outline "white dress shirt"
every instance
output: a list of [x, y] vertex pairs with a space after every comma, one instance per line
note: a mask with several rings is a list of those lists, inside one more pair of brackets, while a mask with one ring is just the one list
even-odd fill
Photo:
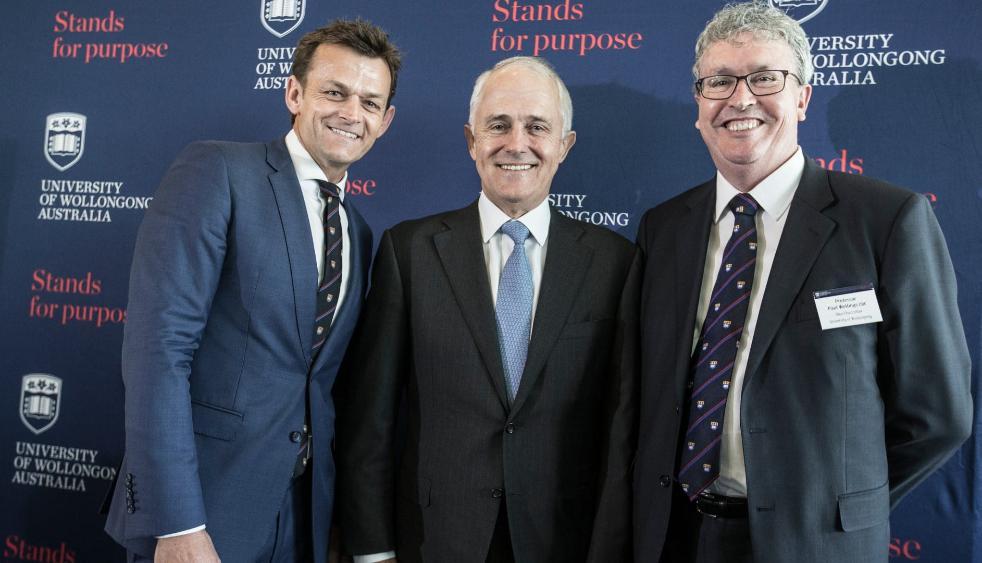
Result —
[[[749, 352], [751, 348], [760, 307], [791, 202], [803, 172], [804, 158], [800, 148], [788, 160], [751, 190], [749, 194], [758, 202], [760, 209], [755, 219], [757, 231], [757, 251], [754, 280], [750, 297], [747, 317], [738, 347], [725, 409], [721, 444], [720, 477], [708, 488], [713, 493], [736, 497], [747, 497], [746, 471], [742, 446], [740, 413], [742, 397], [742, 388]], [[727, 205], [740, 192], [718, 171], [717, 178], [714, 223], [710, 233], [692, 346], [693, 352], [697, 345], [724, 250], [734, 225], [734, 217]]]
[[[345, 187], [348, 177], [347, 173], [337, 182], [328, 178], [301, 143], [293, 129], [287, 135], [285, 140], [302, 191], [310, 226], [318, 273], [318, 283], [323, 280], [324, 266], [324, 234], [323, 213], [326, 203], [322, 198], [317, 181], [329, 181], [340, 187], [340, 198], [343, 205], [345, 196]], [[350, 279], [346, 270], [350, 262], [350, 239], [346, 212], [342, 204], [340, 208], [340, 220], [342, 231], [342, 281], [337, 301], [337, 311], [341, 308]]]
[[[329, 180], [301, 143], [295, 131], [291, 129], [284, 139], [299, 181], [308, 217], [318, 271], [318, 285], [323, 278], [324, 266], [324, 237], [323, 214], [325, 203], [321, 196], [317, 180]], [[340, 208], [340, 219], [342, 230], [342, 281], [338, 297], [336, 310], [340, 310], [350, 278], [345, 275], [350, 255], [350, 239], [346, 214], [343, 205]], [[203, 524], [187, 530], [159, 536], [157, 538], [169, 538], [192, 533], [205, 529], [207, 525]], [[340, 187], [340, 198], [343, 204], [345, 193], [344, 189], [347, 179], [347, 172], [339, 182], [332, 182]]]
[[[501, 225], [512, 219], [491, 202], [482, 191], [478, 203], [484, 257], [492, 294], [493, 303], [496, 303], [500, 276], [503, 269], [515, 246], [512, 239], [500, 231]], [[529, 229], [531, 236], [526, 240], [524, 245], [532, 273], [533, 285], [533, 322], [539, 295], [546, 254], [547, 240], [551, 217], [548, 198], [518, 219]], [[377, 554], [353, 556], [353, 563], [374, 563], [396, 557], [395, 551]]]
[[[514, 241], [500, 231], [501, 225], [512, 219], [492, 203], [482, 192], [478, 200], [484, 256], [492, 294], [493, 304], [497, 302], [498, 285], [502, 270], [514, 247]], [[524, 245], [531, 269], [533, 285], [533, 321], [539, 295], [547, 248], [547, 240], [551, 217], [548, 199], [517, 219], [529, 229], [531, 236], [526, 240]]]

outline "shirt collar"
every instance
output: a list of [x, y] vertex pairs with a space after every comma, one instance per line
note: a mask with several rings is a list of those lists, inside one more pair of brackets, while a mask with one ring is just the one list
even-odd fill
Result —
[[[758, 203], [763, 211], [767, 213], [776, 220], [781, 218], [787, 211], [802, 176], [804, 165], [804, 158], [800, 146], [793, 155], [783, 164], [758, 184], [749, 192]], [[729, 202], [740, 193], [721, 173], [717, 171], [716, 196], [716, 203], [714, 221], [719, 222], [727, 208]]]
[[[329, 181], [320, 166], [315, 162], [301, 142], [296, 134], [295, 130], [291, 129], [284, 139], [298, 178], [302, 185], [304, 181]], [[347, 170], [339, 183], [339, 198], [344, 202], [345, 192], [344, 186], [346, 186], [348, 175]]]
[[[527, 227], [535, 241], [541, 246], [545, 244], [548, 234], [551, 217], [548, 197], [536, 207], [517, 219]], [[487, 243], [504, 223], [512, 219], [491, 202], [482, 191], [478, 203], [483, 242]]]

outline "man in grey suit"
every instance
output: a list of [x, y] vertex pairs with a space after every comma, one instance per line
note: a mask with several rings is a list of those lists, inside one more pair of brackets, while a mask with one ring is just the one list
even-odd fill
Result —
[[338, 20], [301, 38], [284, 97], [294, 123], [287, 136], [268, 143], [201, 142], [189, 145], [170, 168], [139, 231], [132, 265], [128, 315], [123, 344], [126, 450], [106, 529], [129, 552], [132, 560], [179, 561], [327, 561], [333, 506], [334, 485], [332, 385], [361, 310], [372, 246], [370, 229], [344, 193], [348, 167], [362, 157], [391, 124], [399, 54], [383, 31], [367, 22]]
[[[382, 236], [365, 313], [338, 387], [339, 518], [346, 547], [361, 560], [398, 556], [400, 562], [529, 562], [622, 561], [629, 556], [629, 467], [636, 429], [634, 391], [638, 266], [635, 245], [604, 228], [577, 222], [551, 210], [547, 198], [555, 172], [574, 144], [571, 99], [555, 71], [539, 59], [519, 57], [502, 61], [476, 80], [465, 137], [482, 183], [480, 198], [468, 207], [397, 225]], [[406, 411], [405, 439], [396, 439], [396, 416], [404, 393]], [[394, 463], [395, 450], [402, 450], [399, 466]]]
[[886, 562], [888, 555], [889, 513], [902, 497], [947, 459], [971, 432], [970, 360], [957, 306], [954, 272], [939, 226], [925, 197], [873, 179], [826, 171], [804, 156], [797, 143], [797, 123], [804, 120], [812, 93], [809, 45], [800, 25], [763, 1], [728, 6], [720, 10], [698, 38], [694, 69], [698, 128], [718, 170], [715, 178], [648, 211], [637, 235], [646, 263], [642, 294], [642, 365], [641, 422], [635, 474], [635, 558], [642, 562], [769, 563]]

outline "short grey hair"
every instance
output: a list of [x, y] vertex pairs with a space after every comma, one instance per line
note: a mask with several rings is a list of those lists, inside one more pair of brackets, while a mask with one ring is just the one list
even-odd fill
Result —
[[716, 13], [698, 37], [695, 49], [695, 60], [692, 70], [694, 79], [699, 80], [699, 64], [706, 50], [715, 43], [722, 41], [733, 42], [740, 34], [751, 33], [755, 39], [769, 41], [783, 41], [791, 50], [797, 65], [796, 73], [806, 85], [810, 82], [813, 74], [810, 47], [806, 34], [798, 23], [784, 12], [763, 1], [755, 0], [751, 2], [728, 4]]
[[481, 98], [487, 80], [493, 73], [511, 66], [521, 66], [539, 73], [553, 80], [559, 93], [561, 114], [563, 123], [563, 136], [572, 130], [573, 107], [570, 95], [563, 81], [547, 61], [539, 57], [521, 56], [516, 56], [501, 61], [479, 75], [475, 82], [470, 101], [468, 122], [473, 128], [474, 124], [476, 108]]

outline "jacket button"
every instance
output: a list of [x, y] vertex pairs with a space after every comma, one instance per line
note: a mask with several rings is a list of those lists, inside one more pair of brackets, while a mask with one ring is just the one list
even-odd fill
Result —
[[515, 430], [515, 425], [512, 423], [508, 423], [505, 428], [506, 433], [509, 434], [514, 434]]
[[492, 498], [499, 499], [503, 497], [504, 495], [504, 490], [500, 488], [493, 488], [491, 492], [491, 494]]
[[659, 484], [663, 487], [669, 487], [671, 484], [671, 480], [670, 476], [666, 475], [661, 475], [659, 479]]
[[299, 443], [301, 440], [302, 434], [298, 431], [294, 431], [290, 433], [289, 437], [292, 443]]

